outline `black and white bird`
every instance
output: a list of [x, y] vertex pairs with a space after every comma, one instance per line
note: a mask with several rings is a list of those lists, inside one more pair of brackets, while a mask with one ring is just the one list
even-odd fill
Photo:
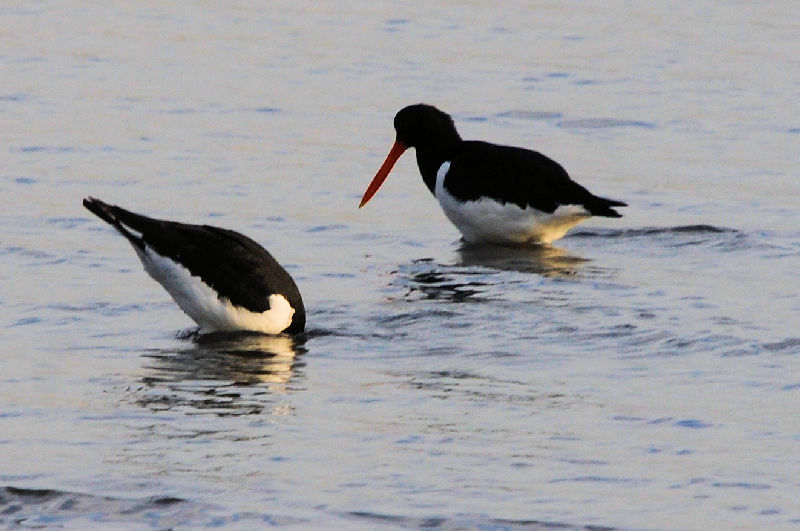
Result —
[[150, 218], [90, 197], [83, 200], [83, 205], [90, 211], [111, 225], [130, 242], [148, 274], [163, 286], [182, 310], [198, 324], [201, 332], [234, 331], [250, 331], [268, 334], [297, 333], [304, 331], [306, 317], [301, 295], [293, 279], [268, 251], [250, 238], [232, 230], [205, 225], [194, 225]]
[[466, 242], [506, 244], [535, 243], [549, 243], [565, 235], [569, 229], [592, 216], [622, 217], [613, 207], [628, 206], [623, 202], [596, 196], [571, 179], [561, 165], [542, 154], [528, 149], [498, 145], [481, 141], [462, 140], [450, 116], [431, 105], [417, 104], [402, 108], [394, 118], [396, 139], [386, 159], [366, 190], [359, 206], [363, 206], [370, 200], [387, 177], [398, 158], [410, 147], [415, 148], [418, 166], [424, 183], [439, 202], [446, 216], [458, 228]]

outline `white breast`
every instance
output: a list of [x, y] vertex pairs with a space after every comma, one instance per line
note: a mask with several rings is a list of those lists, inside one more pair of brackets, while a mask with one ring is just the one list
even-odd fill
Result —
[[458, 228], [467, 242], [474, 243], [550, 243], [562, 237], [571, 228], [589, 217], [590, 213], [580, 205], [561, 205], [552, 213], [542, 212], [531, 207], [521, 208], [517, 205], [509, 203], [503, 204], [491, 198], [483, 198], [473, 201], [461, 201], [450, 194], [444, 187], [445, 177], [450, 167], [450, 162], [446, 161], [440, 166], [436, 178], [435, 195], [448, 219]]
[[214, 290], [180, 264], [155, 252], [148, 246], [143, 250], [134, 246], [148, 274], [163, 286], [183, 311], [199, 325], [202, 332], [223, 331], [252, 331], [270, 334], [278, 334], [290, 325], [294, 311], [286, 298], [279, 294], [270, 294], [268, 300], [270, 308], [263, 312], [252, 312], [244, 308], [233, 305], [227, 298], [220, 298]]

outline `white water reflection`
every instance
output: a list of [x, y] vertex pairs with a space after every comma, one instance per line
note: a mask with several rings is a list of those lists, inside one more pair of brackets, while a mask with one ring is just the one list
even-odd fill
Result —
[[304, 363], [302, 356], [304, 339], [282, 335], [276, 336], [242, 333], [220, 333], [185, 337], [191, 343], [187, 348], [161, 350], [145, 354], [147, 374], [141, 379], [144, 385], [135, 401], [140, 405], [154, 411], [179, 409], [221, 415], [255, 415], [267, 412], [281, 413], [285, 406], [272, 410], [275, 395], [284, 395], [303, 388], [299, 381]]

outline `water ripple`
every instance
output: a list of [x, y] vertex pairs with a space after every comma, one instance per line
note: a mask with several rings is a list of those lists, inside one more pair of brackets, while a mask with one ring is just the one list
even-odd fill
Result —
[[521, 530], [532, 531], [550, 531], [554, 530], [573, 531], [614, 531], [616, 528], [599, 525], [577, 525], [554, 521], [523, 519], [518, 520], [510, 519], [494, 518], [478, 515], [470, 515], [466, 514], [451, 518], [439, 517], [412, 517], [365, 511], [352, 511], [343, 515], [357, 521], [365, 521], [377, 526], [391, 525], [399, 528], [414, 529], [487, 529], [507, 531]]
[[151, 351], [145, 355], [147, 374], [141, 379], [144, 386], [135, 391], [134, 403], [153, 411], [176, 410], [199, 413], [211, 413], [220, 416], [232, 416], [260, 414], [274, 407], [272, 392], [285, 393], [298, 389], [296, 382], [304, 365], [300, 355], [305, 351], [304, 338], [243, 333], [218, 333], [201, 335], [183, 334], [192, 341], [187, 348]]
[[298, 525], [304, 521], [299, 518], [258, 513], [220, 514], [219, 508], [209, 504], [192, 501], [168, 495], [162, 495], [129, 499], [49, 489], [0, 486], [0, 523], [11, 528], [21, 527], [26, 528], [93, 528], [99, 525], [114, 528], [135, 522], [152, 528], [163, 529], [188, 526], [207, 527], [218, 527], [249, 522], [252, 528], [277, 525]]
[[656, 127], [656, 125], [648, 122], [634, 120], [630, 120], [607, 118], [588, 118], [584, 119], [574, 119], [561, 121], [558, 125], [563, 128], [572, 129], [601, 129], [625, 127], [633, 127], [651, 129]]
[[560, 118], [563, 114], [558, 112], [544, 111], [518, 110], [510, 110], [508, 111], [502, 112], [495, 115], [496, 117], [526, 120], [546, 120]]

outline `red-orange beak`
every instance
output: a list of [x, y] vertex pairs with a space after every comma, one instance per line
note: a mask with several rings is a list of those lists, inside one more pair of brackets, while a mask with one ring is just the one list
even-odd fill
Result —
[[359, 205], [359, 208], [363, 207], [375, 194], [388, 176], [392, 168], [401, 155], [402, 155], [408, 147], [398, 140], [396, 140], [385, 160], [366, 190]]

